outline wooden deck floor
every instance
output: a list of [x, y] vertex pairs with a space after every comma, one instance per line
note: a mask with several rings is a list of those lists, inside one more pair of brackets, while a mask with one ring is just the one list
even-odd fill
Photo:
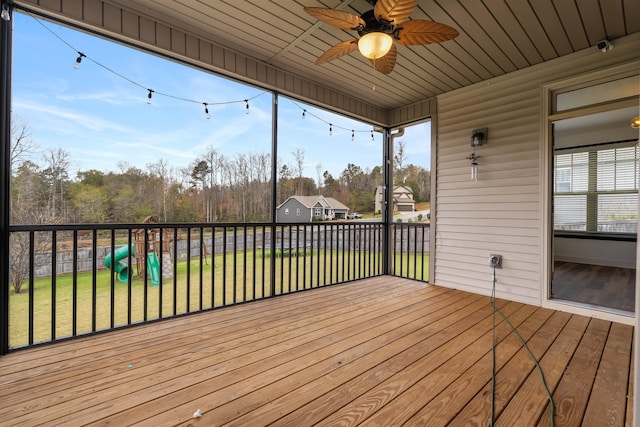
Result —
[[[380, 277], [281, 297], [18, 352], [0, 357], [0, 425], [138, 425], [245, 426], [273, 425], [292, 426], [323, 425], [436, 426], [489, 425], [490, 410], [492, 309], [489, 298], [393, 277]], [[632, 327], [506, 301], [497, 302], [538, 358], [556, 405], [555, 426], [631, 426]], [[498, 427], [549, 425], [549, 404], [534, 363], [504, 320], [497, 316], [496, 392], [495, 411]], [[203, 417], [192, 418], [198, 408]]]

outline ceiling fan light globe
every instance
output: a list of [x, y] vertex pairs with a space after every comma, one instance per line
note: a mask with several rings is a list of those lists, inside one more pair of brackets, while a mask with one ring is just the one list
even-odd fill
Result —
[[386, 55], [393, 45], [393, 38], [388, 34], [380, 32], [372, 32], [364, 35], [358, 40], [358, 48], [362, 55], [370, 59], [378, 59]]

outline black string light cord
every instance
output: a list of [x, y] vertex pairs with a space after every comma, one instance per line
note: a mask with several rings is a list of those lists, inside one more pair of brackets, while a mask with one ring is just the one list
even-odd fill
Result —
[[151, 89], [135, 81], [94, 59], [76, 48], [47, 26], [40, 20], [27, 11], [24, 11], [37, 22], [47, 31], [79, 55], [76, 60], [76, 64], [80, 64], [84, 58], [92, 62], [107, 71], [136, 86], [148, 92], [148, 98], [151, 99], [152, 94], [154, 94], [182, 101], [197, 104], [201, 104], [206, 106], [219, 105], [238, 103], [245, 103], [248, 110], [249, 101], [254, 99], [267, 93], [267, 92], [260, 93], [252, 97], [239, 100], [216, 102], [206, 102], [190, 99]]
[[[247, 115], [249, 112], [249, 101], [257, 98], [270, 92], [262, 92], [252, 97], [236, 100], [217, 102], [211, 102], [191, 99], [156, 90], [139, 83], [107, 66], [89, 56], [85, 53], [77, 49], [28, 11], [23, 11], [36, 21], [48, 32], [72, 50], [78, 55], [73, 68], [79, 68], [81, 63], [85, 58], [101, 68], [142, 89], [147, 92], [147, 103], [151, 103], [152, 97], [155, 95], [162, 96], [181, 101], [190, 103], [203, 105], [206, 118], [210, 119], [209, 106], [224, 105], [239, 103], [244, 103]], [[354, 141], [356, 133], [370, 133], [372, 142], [374, 139], [374, 133], [373, 129], [367, 130], [357, 130], [339, 126], [332, 123], [310, 112], [296, 102], [292, 103], [301, 110], [303, 120], [306, 116], [310, 116], [328, 125], [329, 127], [329, 134], [332, 135], [334, 129], [339, 129], [351, 132], [351, 140]]]
[[497, 307], [495, 295], [496, 289], [496, 268], [494, 265], [493, 270], [492, 283], [491, 302], [493, 310], [492, 329], [492, 366], [491, 389], [491, 403], [490, 426], [493, 427], [495, 420], [495, 388], [496, 366], [496, 329], [495, 324], [496, 315], [498, 313], [518, 338], [522, 346], [527, 352], [534, 363], [540, 375], [543, 387], [547, 396], [550, 408], [550, 426], [555, 427], [555, 407], [552, 395], [549, 389], [541, 366], [538, 360], [528, 346], [524, 339], [502, 311]]
[[305, 119], [308, 115], [324, 123], [329, 126], [329, 134], [332, 135], [334, 129], [338, 129], [352, 132], [351, 133], [351, 140], [354, 141], [356, 133], [370, 133], [372, 142], [374, 139], [374, 130], [357, 130], [336, 125], [330, 122], [325, 120], [309, 111], [302, 106], [293, 101], [291, 101], [295, 106], [302, 110], [302, 119]]

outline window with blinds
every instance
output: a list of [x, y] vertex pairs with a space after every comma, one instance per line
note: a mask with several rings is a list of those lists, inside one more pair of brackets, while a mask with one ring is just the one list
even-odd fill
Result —
[[633, 146], [611, 148], [606, 146], [588, 147], [588, 151], [578, 151], [574, 149], [566, 153], [558, 150], [554, 157], [554, 229], [558, 230], [593, 233], [614, 233], [637, 234], [638, 204], [638, 167], [639, 147]]

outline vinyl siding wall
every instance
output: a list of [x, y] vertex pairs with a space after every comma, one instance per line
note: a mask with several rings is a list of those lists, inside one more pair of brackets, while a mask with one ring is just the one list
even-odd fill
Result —
[[[491, 294], [492, 270], [488, 264], [489, 254], [503, 254], [503, 268], [497, 271], [497, 297], [538, 305], [542, 303], [546, 264], [545, 218], [547, 214], [544, 167], [546, 161], [543, 95], [543, 85], [638, 59], [640, 48], [640, 33], [614, 41], [615, 49], [605, 54], [593, 48], [442, 95], [437, 97], [437, 125], [435, 186], [436, 250], [434, 284], [485, 294]], [[470, 161], [465, 158], [471, 153], [470, 138], [472, 129], [488, 127], [488, 143], [476, 149], [479, 160], [479, 182], [470, 181]]]

